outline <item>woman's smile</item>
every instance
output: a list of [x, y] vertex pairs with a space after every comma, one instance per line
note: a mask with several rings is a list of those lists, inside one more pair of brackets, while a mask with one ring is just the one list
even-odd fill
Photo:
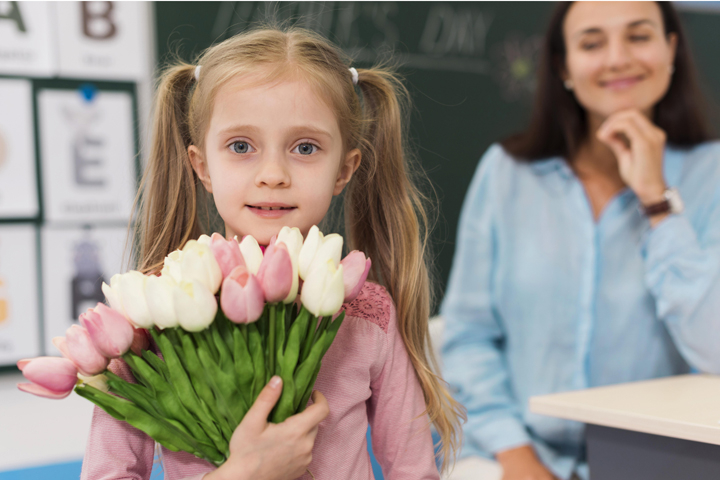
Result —
[[638, 75], [634, 76], [627, 76], [613, 79], [609, 80], [604, 80], [599, 82], [600, 86], [612, 90], [625, 90], [634, 87], [645, 79], [645, 75]]

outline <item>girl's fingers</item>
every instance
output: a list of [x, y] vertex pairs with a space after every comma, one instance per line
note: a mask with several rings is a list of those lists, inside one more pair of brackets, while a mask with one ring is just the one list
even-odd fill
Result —
[[273, 408], [279, 399], [282, 391], [282, 379], [278, 376], [273, 376], [267, 385], [264, 387], [240, 424], [244, 429], [248, 429], [259, 433], [263, 431], [267, 425], [267, 419]]
[[287, 419], [286, 422], [294, 424], [303, 431], [308, 432], [317, 427], [320, 422], [326, 418], [329, 413], [329, 408], [327, 400], [321, 392], [317, 391], [313, 391], [312, 396], [313, 404], [306, 408], [306, 410]]

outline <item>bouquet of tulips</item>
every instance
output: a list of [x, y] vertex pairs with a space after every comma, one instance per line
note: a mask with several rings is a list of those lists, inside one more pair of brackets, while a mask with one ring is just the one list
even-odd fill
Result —
[[[43, 357], [18, 362], [18, 366], [30, 383], [19, 384], [19, 389], [48, 398], [65, 398], [73, 389], [117, 419], [127, 422], [172, 451], [186, 451], [220, 466], [228, 458], [230, 437], [272, 375], [283, 378], [283, 392], [269, 419], [277, 424], [306, 407], [324, 356], [333, 341], [344, 318], [341, 306], [358, 296], [372, 264], [361, 252], [353, 251], [340, 262], [343, 240], [338, 234], [324, 235], [314, 226], [304, 241], [299, 229], [284, 227], [264, 252], [252, 236], [228, 240], [217, 234], [188, 241], [184, 247], [167, 255], [161, 275], [147, 275], [134, 271], [112, 277], [110, 284], [102, 287], [110, 306], [100, 304], [79, 316], [80, 325], [71, 325], [65, 336], [52, 339], [65, 358]], [[111, 358], [123, 358], [139, 383], [130, 383], [106, 369]]]

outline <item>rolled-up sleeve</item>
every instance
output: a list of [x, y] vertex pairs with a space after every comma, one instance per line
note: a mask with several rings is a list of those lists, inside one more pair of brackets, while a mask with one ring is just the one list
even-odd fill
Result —
[[692, 366], [704, 372], [720, 374], [720, 357], [717, 344], [720, 333], [720, 197], [716, 195], [708, 204], [707, 214], [697, 221], [702, 226], [694, 226], [685, 215], [671, 215], [648, 233], [643, 250], [646, 268], [646, 283], [654, 297], [658, 316], [666, 325], [679, 351]]

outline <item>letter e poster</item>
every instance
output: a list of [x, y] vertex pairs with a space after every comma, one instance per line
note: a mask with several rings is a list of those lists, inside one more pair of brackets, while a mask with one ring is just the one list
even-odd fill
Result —
[[125, 222], [129, 219], [135, 194], [135, 150], [132, 97], [128, 92], [96, 92], [91, 89], [79, 90], [62, 90], [49, 89], [40, 91], [38, 99], [44, 215], [47, 222]]

